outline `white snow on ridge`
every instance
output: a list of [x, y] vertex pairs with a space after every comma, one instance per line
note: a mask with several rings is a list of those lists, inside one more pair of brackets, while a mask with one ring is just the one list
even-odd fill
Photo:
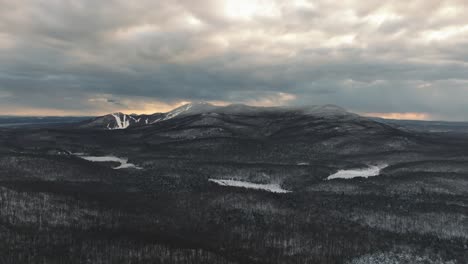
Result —
[[130, 118], [137, 123], [139, 123], [141, 119], [141, 118], [136, 119], [136, 118], [131, 115], [129, 115], [129, 119]]
[[[159, 118], [155, 120], [150, 123], [151, 124], [157, 123], [157, 122], [161, 121], [161, 118]], [[164, 118], [164, 120], [165, 120], [165, 119]]]
[[351, 179], [357, 177], [362, 177], [366, 178], [380, 175], [380, 171], [384, 168], [388, 166], [388, 165], [384, 164], [386, 165], [372, 166], [368, 167], [370, 168], [363, 169], [359, 169], [341, 170], [331, 175], [326, 178], [327, 180], [338, 179]]
[[192, 108], [192, 104], [188, 104], [184, 106], [167, 113], [163, 120], [163, 121], [166, 120], [171, 119], [177, 116], [182, 113], [187, 111]]
[[140, 123], [140, 121], [144, 121], [146, 125], [155, 123], [171, 119], [189, 110], [193, 107], [193, 104], [187, 104], [182, 106], [164, 114], [163, 117], [153, 120], [149, 120], [151, 119], [147, 118], [143, 120], [141, 117], [137, 118], [133, 115], [135, 114], [129, 115], [128, 115], [121, 113], [115, 113], [111, 114], [114, 118], [116, 122], [116, 126], [112, 127], [111, 128], [111, 124], [107, 124], [107, 129], [111, 130], [120, 129], [125, 129], [129, 127], [131, 125], [130, 120], [133, 120], [133, 123]]
[[290, 191], [282, 189], [280, 185], [278, 184], [259, 184], [242, 181], [232, 180], [231, 180], [209, 179], [210, 182], [213, 182], [223, 186], [239, 187], [260, 190], [264, 190], [275, 193], [288, 193], [292, 191]]
[[131, 163], [128, 163], [128, 159], [126, 158], [121, 158], [113, 156], [77, 156], [79, 157], [86, 160], [93, 162], [115, 162], [120, 163], [120, 165], [112, 169], [121, 169], [128, 168], [143, 169]]
[[123, 114], [122, 119], [120, 117], [118, 113], [117, 114], [113, 114], [111, 115], [115, 118], [117, 125], [117, 126], [113, 128], [110, 128], [108, 124], [108, 129], [112, 130], [117, 129], [125, 129], [129, 127], [130, 125], [130, 119], [127, 119], [127, 115]]

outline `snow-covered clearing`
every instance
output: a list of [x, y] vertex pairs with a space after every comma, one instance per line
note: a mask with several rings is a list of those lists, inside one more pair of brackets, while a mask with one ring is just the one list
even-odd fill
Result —
[[292, 191], [290, 191], [282, 189], [280, 185], [278, 184], [259, 184], [242, 181], [232, 180], [231, 180], [209, 179], [209, 181], [216, 183], [223, 186], [239, 187], [260, 190], [264, 190], [275, 193], [288, 193]]
[[129, 115], [129, 119], [130, 117], [135, 123], [139, 123], [141, 119], [141, 118], [136, 119], [136, 118], [131, 115]]
[[369, 168], [361, 169], [340, 170], [334, 174], [331, 175], [326, 178], [327, 180], [336, 179], [351, 179], [357, 177], [362, 177], [366, 178], [376, 176], [378, 176], [383, 168], [387, 167], [389, 165], [380, 165], [378, 166], [370, 166]]
[[120, 165], [116, 167], [112, 168], [115, 169], [133, 168], [136, 169], [142, 169], [142, 168], [135, 165], [136, 164], [128, 163], [128, 158], [121, 158], [114, 156], [77, 156], [79, 157], [86, 160], [93, 162], [115, 162], [120, 163]]
[[117, 126], [113, 128], [110, 128], [108, 124], [108, 128], [111, 130], [118, 129], [125, 129], [129, 127], [130, 125], [130, 119], [127, 119], [127, 115], [123, 114], [122, 119], [120, 118], [119, 114], [112, 114], [113, 118], [114, 117], [117, 124]]

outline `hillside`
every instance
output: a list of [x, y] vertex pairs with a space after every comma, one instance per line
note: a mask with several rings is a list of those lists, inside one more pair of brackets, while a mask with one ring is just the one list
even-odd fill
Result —
[[[338, 106], [282, 107], [255, 107], [243, 105], [215, 106], [207, 104], [188, 104], [169, 112], [150, 115], [129, 115], [117, 113], [64, 125], [0, 128], [0, 235], [5, 239], [0, 242], [0, 263], [83, 263], [83, 258], [92, 263], [374, 263], [440, 263], [465, 263], [468, 237], [467, 199], [468, 177], [468, 139], [462, 135], [443, 134], [405, 129], [350, 113]], [[36, 248], [32, 253], [24, 248]]]

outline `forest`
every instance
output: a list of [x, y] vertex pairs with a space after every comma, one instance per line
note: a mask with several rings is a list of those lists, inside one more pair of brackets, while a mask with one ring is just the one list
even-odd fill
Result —
[[[348, 116], [341, 120], [318, 117], [268, 114], [246, 118], [241, 115], [220, 116], [215, 125], [231, 131], [230, 136], [213, 135], [212, 116], [195, 115], [167, 121], [162, 125], [130, 129], [126, 131], [110, 131], [71, 127], [0, 128], [0, 262], [9, 264], [28, 263], [235, 263], [321, 263], [325, 264], [426, 263], [464, 264], [468, 258], [468, 159], [466, 137], [459, 134], [431, 134], [401, 130], [373, 121]], [[376, 164], [386, 163], [375, 177], [345, 179], [326, 179], [339, 170], [364, 169], [369, 162]], [[288, 192], [278, 193], [262, 190], [219, 185], [209, 179], [221, 179], [260, 184], [276, 184]], [[83, 155], [98, 157], [120, 157], [104, 162], [94, 162]], [[137, 167], [116, 169], [121, 157]], [[327, 132], [333, 126], [340, 128], [331, 134]]]

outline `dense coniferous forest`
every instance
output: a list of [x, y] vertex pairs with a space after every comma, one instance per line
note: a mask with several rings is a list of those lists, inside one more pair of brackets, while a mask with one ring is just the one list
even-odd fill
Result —
[[[468, 263], [468, 136], [459, 131], [432, 133], [369, 119], [328, 107], [310, 112], [294, 109], [252, 109], [248, 106], [191, 112], [153, 124], [113, 130], [107, 129], [108, 118], [49, 126], [0, 127], [0, 263], [331, 263], [371, 264], [378, 263]], [[345, 170], [363, 170], [369, 166], [384, 164], [378, 175], [348, 179], [327, 179], [330, 175]], [[220, 185], [211, 179], [239, 181], [282, 188], [283, 192]], [[110, 157], [122, 158], [97, 161], [96, 157]]]

